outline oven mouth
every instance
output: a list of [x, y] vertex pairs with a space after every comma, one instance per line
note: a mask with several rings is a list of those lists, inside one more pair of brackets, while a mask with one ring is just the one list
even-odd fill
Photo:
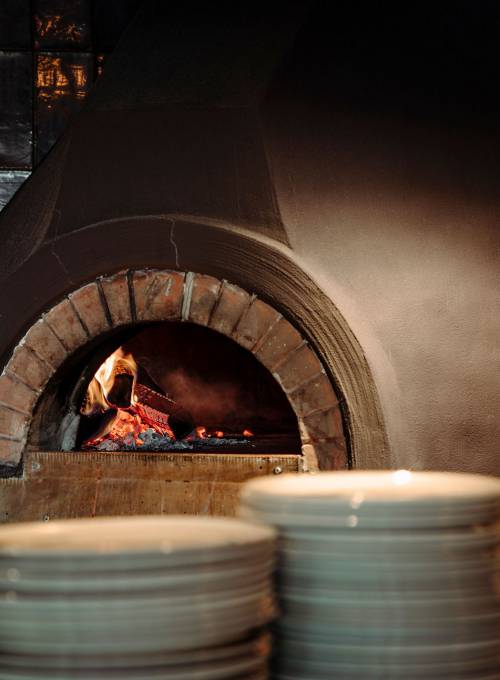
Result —
[[[126, 270], [100, 277], [71, 292], [36, 321], [15, 348], [0, 378], [0, 387], [6, 398], [0, 406], [0, 451], [13, 474], [22, 467], [23, 452], [58, 452], [110, 455], [114, 452], [151, 455], [158, 453], [235, 453], [301, 456], [303, 470], [338, 469], [349, 465], [342, 404], [319, 356], [302, 334], [279, 310], [236, 285], [205, 274], [158, 269]], [[103, 386], [104, 397], [97, 404], [85, 402], [89, 387], [112, 356], [115, 379]], [[109, 435], [117, 416], [139, 426], [121, 436]]]
[[192, 452], [278, 453], [301, 454], [301, 445], [297, 419], [283, 391], [274, 378], [252, 354], [216, 331], [189, 323], [161, 322], [143, 327], [129, 329], [128, 337], [94, 369], [101, 352], [92, 352], [92, 359], [84, 367], [65, 415], [67, 420], [72, 412], [79, 421], [74, 448], [78, 450], [103, 451]]

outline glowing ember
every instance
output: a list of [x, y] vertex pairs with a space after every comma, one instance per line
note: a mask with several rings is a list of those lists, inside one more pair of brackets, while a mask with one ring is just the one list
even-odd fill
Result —
[[206, 439], [208, 438], [207, 429], [206, 427], [197, 427], [194, 432], [195, 432], [195, 437], [198, 439]]
[[254, 436], [253, 432], [248, 429], [244, 429], [242, 434], [246, 437], [252, 437]]
[[133, 443], [138, 446], [143, 446], [143, 440], [138, 436], [142, 433], [148, 431], [149, 426], [142, 421], [139, 415], [130, 412], [123, 409], [118, 411], [115, 419], [113, 422], [111, 430], [103, 437], [99, 437], [94, 439], [90, 439], [85, 442], [85, 448], [93, 448], [97, 447], [105, 440], [113, 442], [131, 444]]

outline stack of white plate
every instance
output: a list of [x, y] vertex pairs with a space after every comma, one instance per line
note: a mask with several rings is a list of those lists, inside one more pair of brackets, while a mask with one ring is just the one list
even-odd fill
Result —
[[275, 531], [236, 520], [171, 516], [75, 520], [6, 526], [0, 529], [0, 679], [5, 680], [50, 680], [65, 678], [132, 680], [219, 680], [227, 678], [260, 680], [267, 677], [267, 661], [270, 645], [264, 626], [275, 616], [271, 578], [274, 566]]
[[500, 679], [500, 582], [499, 555], [500, 479], [449, 473], [371, 472], [355, 471], [275, 478], [262, 478], [249, 482], [243, 489], [240, 517], [277, 526], [279, 531], [280, 559], [278, 583], [282, 615], [277, 626], [276, 677], [285, 680], [355, 679], [470, 678], [477, 680]]

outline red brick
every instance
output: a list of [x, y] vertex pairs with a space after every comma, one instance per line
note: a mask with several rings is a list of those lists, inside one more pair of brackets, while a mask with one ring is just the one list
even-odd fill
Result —
[[113, 326], [118, 326], [131, 323], [132, 319], [130, 307], [130, 297], [127, 276], [126, 272], [121, 272], [109, 277], [101, 277], [99, 280], [106, 299]]
[[70, 352], [85, 344], [88, 340], [88, 336], [79, 319], [72, 305], [68, 299], [65, 299], [44, 315], [44, 319], [50, 326], [65, 348]]
[[314, 447], [318, 460], [320, 470], [345, 470], [348, 466], [348, 460], [345, 441], [342, 437], [314, 443]]
[[264, 335], [279, 319], [281, 315], [275, 310], [265, 303], [255, 298], [242, 317], [233, 333], [233, 337], [236, 342], [248, 350], [252, 350]]
[[17, 466], [20, 461], [24, 447], [24, 442], [18, 442], [0, 438], [0, 465]]
[[291, 351], [299, 346], [304, 341], [298, 332], [286, 319], [282, 318], [277, 323], [271, 330], [268, 336], [266, 336], [261, 344], [257, 346], [255, 353], [257, 357], [269, 370], [273, 370]]
[[292, 352], [274, 369], [274, 373], [278, 378], [284, 389], [288, 391], [295, 389], [322, 371], [322, 367], [316, 355], [308, 346], [304, 344], [296, 350]]
[[308, 433], [308, 436], [313, 440], [337, 437], [343, 437], [343, 427], [341, 411], [338, 405], [328, 410], [315, 413], [303, 418], [303, 421]]
[[149, 271], [145, 270], [133, 272], [133, 285], [137, 320], [173, 320], [180, 319], [184, 288], [184, 274], [174, 271]]
[[289, 394], [289, 399], [297, 415], [304, 417], [310, 414], [314, 411], [326, 409], [334, 406], [339, 402], [325, 373], [321, 375]]
[[68, 296], [80, 317], [88, 330], [92, 338], [110, 329], [97, 284], [93, 282], [81, 288]]
[[249, 304], [251, 299], [249, 294], [237, 286], [224, 282], [215, 308], [209, 322], [209, 327], [227, 336], [231, 336], [234, 329], [246, 308]]
[[[207, 326], [209, 322], [212, 311], [217, 301], [221, 283], [218, 279], [210, 276], [198, 274], [194, 274], [190, 288], [190, 300], [185, 319], [197, 324]], [[188, 290], [185, 295], [189, 295]]]
[[0, 406], [0, 435], [5, 435], [15, 439], [21, 440], [25, 438], [28, 426], [29, 416], [20, 413], [3, 406]]
[[35, 352], [55, 369], [59, 367], [67, 356], [67, 353], [61, 342], [44, 319], [40, 319], [29, 330], [24, 339], [26, 345], [32, 348]]
[[39, 391], [43, 388], [53, 373], [52, 369], [32, 352], [25, 344], [18, 346], [15, 350], [13, 355], [6, 367], [6, 370], [19, 378], [34, 390]]
[[15, 380], [7, 374], [3, 374], [0, 378], [0, 403], [16, 408], [30, 414], [35, 405], [38, 398], [38, 394], [24, 384]]

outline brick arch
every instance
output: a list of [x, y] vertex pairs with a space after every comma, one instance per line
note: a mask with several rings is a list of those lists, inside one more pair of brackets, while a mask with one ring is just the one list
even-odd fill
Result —
[[338, 397], [319, 358], [296, 328], [276, 310], [254, 295], [231, 283], [204, 274], [157, 269], [138, 269], [119, 272], [112, 276], [102, 276], [71, 293], [37, 320], [16, 347], [0, 378], [0, 464], [13, 467], [18, 466], [27, 441], [35, 406], [49, 380], [70, 355], [93, 339], [116, 328], [147, 321], [187, 321], [204, 326], [224, 334], [252, 353], [272, 374], [282, 387], [297, 417], [302, 444], [304, 469], [309, 471], [345, 468], [349, 462]]

